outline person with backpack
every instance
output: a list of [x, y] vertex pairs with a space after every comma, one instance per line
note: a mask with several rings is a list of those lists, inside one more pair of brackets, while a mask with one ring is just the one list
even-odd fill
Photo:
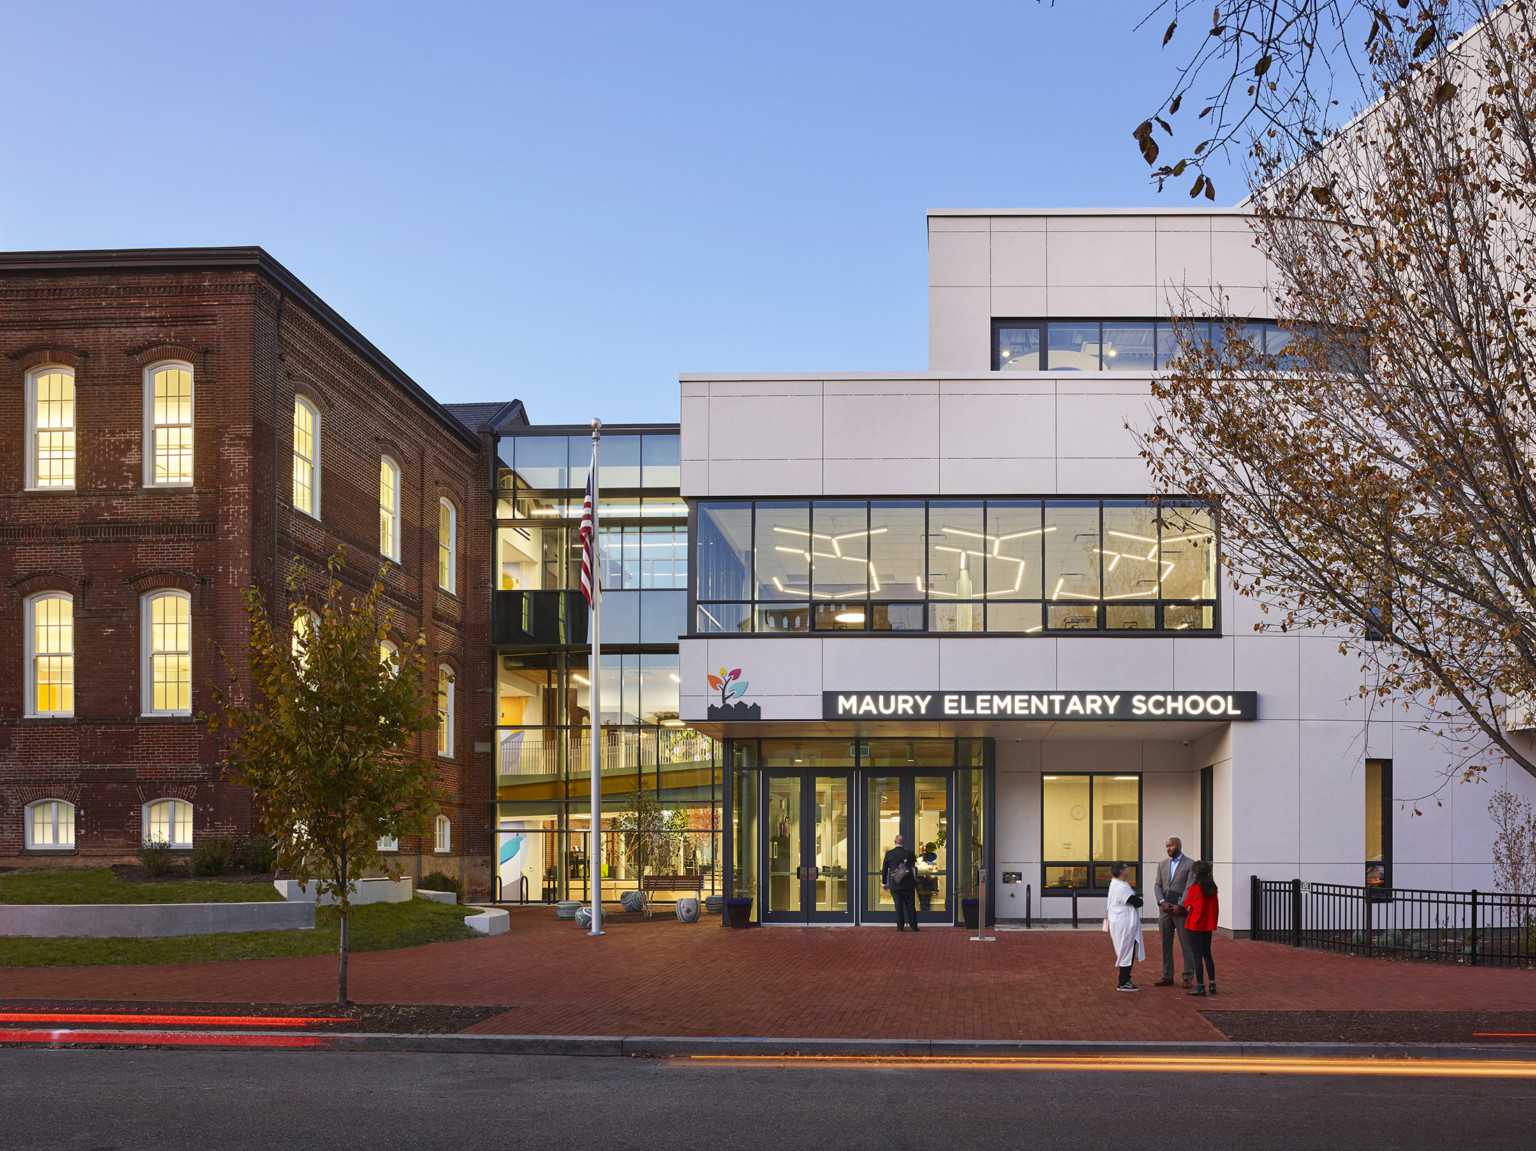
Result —
[[1185, 993], [1191, 996], [1207, 996], [1206, 974], [1209, 973], [1209, 995], [1216, 995], [1215, 971], [1211, 948], [1219, 914], [1218, 889], [1213, 877], [1211, 863], [1204, 861], [1194, 863], [1191, 881], [1183, 898], [1185, 925], [1194, 955], [1194, 987]]
[[919, 930], [916, 914], [915, 898], [916, 884], [916, 858], [914, 853], [904, 846], [903, 838], [899, 833], [894, 840], [894, 846], [886, 852], [882, 862], [881, 877], [882, 887], [889, 890], [895, 903], [898, 932], [905, 929], [905, 924], [909, 921], [914, 932]]

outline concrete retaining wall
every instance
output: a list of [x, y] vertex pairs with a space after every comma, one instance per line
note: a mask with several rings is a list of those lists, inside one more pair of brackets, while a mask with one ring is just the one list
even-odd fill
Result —
[[315, 925], [315, 903], [262, 902], [258, 903], [58, 905], [0, 905], [0, 936], [119, 938], [152, 938], [224, 933], [281, 930], [312, 930]]
[[[370, 878], [357, 881], [350, 901], [353, 907], [376, 903], [389, 903], [406, 902], [412, 899], [413, 880], [407, 879]], [[315, 896], [307, 886], [292, 880], [273, 880], [274, 886], [285, 900], [296, 902], [315, 902]], [[319, 899], [320, 905], [329, 905], [335, 902], [333, 897], [326, 895]]]

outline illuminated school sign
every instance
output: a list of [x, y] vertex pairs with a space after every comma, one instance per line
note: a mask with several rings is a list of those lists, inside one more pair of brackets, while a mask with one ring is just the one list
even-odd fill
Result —
[[1113, 721], [1221, 720], [1250, 721], [1257, 719], [1257, 692], [1142, 692], [1122, 691], [1022, 692], [969, 691], [957, 692], [823, 692], [823, 719], [882, 719], [943, 720], [984, 718], [996, 720]]

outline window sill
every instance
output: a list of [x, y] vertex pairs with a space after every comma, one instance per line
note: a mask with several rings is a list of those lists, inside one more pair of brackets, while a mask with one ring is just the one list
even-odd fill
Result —
[[135, 720], [140, 723], [158, 724], [165, 723], [188, 722], [196, 719], [191, 712], [179, 713], [156, 713], [140, 714]]
[[145, 483], [139, 487], [140, 492], [172, 491], [188, 492], [196, 490], [196, 484], [189, 482], [184, 483]]
[[38, 494], [42, 495], [55, 494], [75, 494], [78, 490], [76, 486], [64, 487], [60, 486], [58, 487], [26, 487], [22, 490], [24, 494]]
[[29, 847], [21, 849], [20, 855], [31, 857], [40, 857], [78, 855], [78, 850], [75, 846], [61, 847]]

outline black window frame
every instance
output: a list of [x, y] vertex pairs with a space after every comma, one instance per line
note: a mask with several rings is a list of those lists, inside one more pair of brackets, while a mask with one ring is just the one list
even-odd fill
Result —
[[990, 371], [1002, 372], [1001, 333], [1002, 329], [1034, 328], [1038, 329], [1041, 365], [1035, 370], [1042, 372], [1083, 371], [1077, 368], [1052, 368], [1049, 363], [1049, 326], [1053, 324], [1083, 326], [1094, 324], [1099, 326], [1100, 372], [1114, 370], [1103, 367], [1103, 325], [1108, 324], [1153, 324], [1153, 371], [1165, 371], [1168, 365], [1160, 360], [1161, 326], [1172, 326], [1176, 323], [1181, 327], [1204, 325], [1207, 338], [1211, 337], [1214, 327], [1229, 319], [1263, 325], [1265, 348], [1268, 344], [1268, 332], [1272, 329], [1279, 330], [1278, 320], [1266, 317], [1193, 317], [1176, 321], [1168, 316], [1121, 316], [1085, 317], [1054, 316], [1050, 317], [992, 318], [991, 326]]
[[[1101, 771], [1089, 772], [1064, 770], [1042, 773], [1040, 783], [1040, 809], [1041, 853], [1044, 857], [1045, 792], [1046, 777], [1081, 776], [1090, 780], [1088, 815], [1089, 821], [1089, 859], [1042, 859], [1039, 874], [1042, 899], [1075, 896], [1101, 896], [1108, 890], [1108, 883], [1098, 887], [1094, 881], [1097, 869], [1118, 862], [1128, 863], [1136, 868], [1136, 883], [1132, 885], [1135, 890], [1143, 891], [1145, 863], [1141, 857], [1145, 827], [1145, 772]], [[1132, 858], [1097, 859], [1093, 853], [1092, 817], [1094, 782], [1100, 778], [1126, 777], [1134, 774], [1137, 779], [1137, 833], [1136, 856]], [[1085, 867], [1088, 883], [1084, 886], [1062, 886], [1048, 887], [1046, 881], [1050, 867]]]
[[[1050, 606], [1054, 602], [1042, 584], [1040, 598], [997, 599], [999, 605], [1039, 605], [1039, 626], [1021, 631], [989, 630], [987, 626], [991, 603], [985, 595], [975, 603], [982, 614], [981, 627], [966, 631], [933, 629], [931, 551], [932, 507], [955, 502], [956, 498], [913, 496], [868, 497], [738, 497], [688, 500], [689, 516], [687, 625], [689, 638], [730, 635], [777, 636], [845, 635], [888, 636], [918, 635], [1016, 637], [1039, 636], [1137, 636], [1219, 638], [1222, 634], [1220, 576], [1214, 598], [1183, 599], [1158, 595], [1144, 601], [1155, 609], [1153, 627], [1109, 627], [1105, 608], [1102, 562], [1099, 573], [1099, 593], [1092, 627], [1051, 626]], [[866, 529], [872, 524], [874, 504], [915, 503], [923, 505], [923, 594], [891, 597], [867, 591], [864, 599], [840, 601], [864, 606], [864, 621], [858, 626], [816, 627], [815, 600], [808, 594], [806, 600], [699, 599], [699, 510], [715, 504], [750, 508], [751, 567], [745, 583], [755, 590], [759, 504], [803, 503], [812, 522], [817, 503], [845, 505], [862, 501], [866, 507]], [[1105, 507], [1143, 505], [1155, 508], [1160, 522], [1163, 508], [1198, 508], [1212, 511], [1218, 574], [1221, 566], [1221, 526], [1219, 509], [1184, 496], [1111, 495], [1074, 497], [1055, 494], [975, 497], [982, 506], [984, 531], [991, 505], [1040, 504], [1043, 516], [1051, 506], [1098, 504], [1099, 539], [1104, 540]], [[912, 605], [922, 608], [922, 628], [883, 629], [872, 626], [880, 609]], [[746, 628], [738, 630], [700, 630], [701, 611], [717, 606], [744, 613]], [[1165, 622], [1169, 608], [1211, 609], [1212, 626], [1208, 628], [1168, 627]], [[763, 612], [771, 613], [782, 621], [803, 626], [761, 627]], [[815, 558], [807, 568], [808, 592], [815, 587]], [[1042, 530], [1039, 561], [1043, 571], [1045, 539]]]

